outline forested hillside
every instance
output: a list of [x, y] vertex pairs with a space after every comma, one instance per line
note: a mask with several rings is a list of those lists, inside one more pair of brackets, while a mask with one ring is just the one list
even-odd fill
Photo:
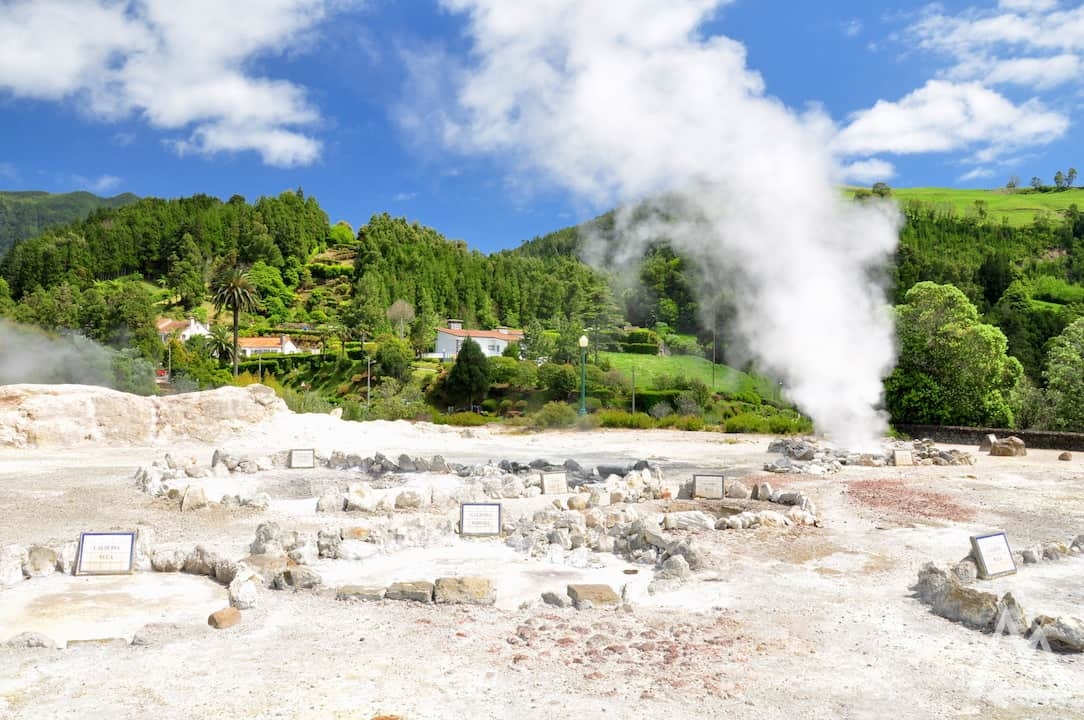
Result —
[[[249, 203], [238, 195], [225, 202], [205, 195], [171, 200], [147, 198], [121, 208], [101, 208], [82, 219], [18, 242], [0, 261], [0, 314], [51, 331], [73, 329], [118, 348], [134, 348], [150, 363], [162, 363], [167, 350], [152, 327], [156, 315], [192, 315], [220, 326], [203, 348], [178, 349], [169, 359], [203, 383], [223, 382], [232, 304], [223, 300], [223, 280], [232, 269], [240, 334], [292, 333], [309, 349], [331, 350], [344, 358], [376, 357], [389, 376], [407, 382], [410, 354], [431, 351], [436, 327], [452, 316], [475, 328], [514, 327], [525, 329], [520, 354], [559, 363], [576, 362], [578, 335], [587, 332], [595, 362], [600, 351], [667, 352], [725, 358], [728, 338], [726, 296], [699, 300], [696, 268], [659, 237], [633, 269], [621, 272], [605, 257], [617, 245], [613, 213], [523, 243], [517, 248], [485, 255], [416, 222], [379, 213], [356, 231], [344, 223], [332, 226], [316, 199], [298, 190]], [[900, 366], [887, 383], [888, 408], [897, 421], [1066, 427], [1074, 363], [1079, 359], [1074, 338], [1083, 337], [1084, 295], [1084, 215], [1070, 202], [1063, 211], [1041, 211], [1028, 223], [1010, 223], [983, 211], [960, 213], [946, 203], [928, 204], [913, 199], [900, 203], [905, 220], [895, 261], [885, 269], [886, 294], [898, 307]], [[552, 370], [544, 382], [505, 368], [502, 384], [543, 382], [544, 387], [565, 387], [570, 380]], [[578, 259], [589, 236], [607, 271], [594, 270]], [[357, 371], [352, 382], [335, 385], [339, 394], [357, 394]], [[621, 379], [599, 393], [620, 399]], [[715, 316], [704, 318], [699, 302], [711, 302]], [[853, 202], [880, 201], [865, 192]]]
[[62, 225], [85, 218], [95, 209], [120, 207], [138, 200], [137, 196], [127, 193], [108, 198], [81, 191], [61, 194], [54, 194], [37, 191], [0, 191], [0, 257], [18, 241], [36, 236], [46, 229]]

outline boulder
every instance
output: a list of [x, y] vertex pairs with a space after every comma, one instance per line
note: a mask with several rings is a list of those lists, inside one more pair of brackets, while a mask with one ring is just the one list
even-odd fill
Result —
[[322, 494], [317, 500], [316, 507], [316, 513], [340, 512], [345, 509], [349, 510], [360, 509], [356, 507], [351, 507], [351, 500], [354, 494], [348, 494], [345, 498], [342, 492], [334, 489], [330, 489]]
[[225, 629], [241, 623], [241, 613], [237, 608], [231, 606], [215, 612], [208, 617], [208, 623], [212, 628], [219, 629]]
[[289, 567], [276, 574], [272, 583], [273, 588], [279, 590], [291, 589], [296, 591], [306, 589], [316, 589], [322, 585], [322, 578], [316, 571], [306, 567]]
[[979, 449], [980, 452], [990, 452], [993, 445], [999, 441], [995, 434], [985, 434], [980, 442]]
[[397, 495], [394, 503], [395, 509], [415, 509], [419, 508], [424, 504], [422, 494], [416, 490], [404, 490]]
[[1015, 436], [1011, 436], [1003, 440], [998, 440], [991, 445], [990, 451], [990, 455], [1004, 457], [1018, 457], [1027, 455], [1025, 444], [1023, 440]]
[[257, 527], [254, 540], [250, 546], [250, 553], [256, 555], [280, 555], [284, 553], [284, 549], [282, 543], [282, 532], [280, 526], [274, 522], [265, 522], [259, 524]]
[[992, 630], [997, 622], [999, 601], [997, 595], [963, 586], [954, 573], [950, 573], [928, 562], [920, 571], [917, 584], [914, 588], [919, 599], [930, 606], [935, 614], [977, 629]]
[[548, 591], [542, 593], [541, 598], [545, 604], [563, 608], [567, 608], [572, 606], [572, 600], [567, 594], [563, 595], [555, 592]]
[[198, 510], [204, 508], [209, 504], [204, 489], [202, 485], [190, 485], [185, 490], [181, 500], [180, 507], [182, 512]]
[[451, 577], [438, 578], [434, 585], [434, 599], [437, 604], [455, 604], [490, 605], [494, 604], [496, 594], [491, 581], [487, 578], [471, 576]]
[[[1001, 626], [1003, 631], [1011, 634], [1014, 628], [1017, 635], [1023, 635], [1029, 631], [1030, 623], [1023, 608], [1015, 598], [1011, 592], [1007, 592], [998, 603], [997, 616], [997, 624]], [[1013, 629], [1008, 626], [1009, 620], [1013, 623]]]
[[8, 639], [2, 646], [13, 648], [32, 648], [57, 649], [56, 643], [50, 638], [40, 633], [32, 632], [24, 632]]
[[1073, 457], [1071, 452], [1065, 451], [1058, 454], [1058, 461], [1071, 461]]
[[413, 581], [411, 582], [400, 582], [394, 583], [388, 587], [385, 594], [385, 598], [389, 600], [396, 600], [413, 601], [425, 603], [433, 602], [434, 584], [426, 581]]
[[953, 572], [957, 578], [964, 584], [969, 584], [978, 579], [978, 566], [974, 559], [968, 556], [956, 564], [953, 568]]
[[242, 610], [253, 608], [257, 605], [260, 585], [262, 585], [262, 578], [254, 571], [246, 567], [238, 572], [228, 586], [230, 606]]
[[183, 570], [186, 562], [187, 553], [179, 549], [158, 549], [153, 554], [151, 558], [152, 569], [157, 572], [179, 572]]
[[741, 483], [736, 481], [732, 481], [726, 485], [725, 494], [725, 498], [738, 499], [749, 499], [751, 495], [751, 491], [748, 487]]
[[1077, 618], [1064, 616], [1056, 618], [1043, 617], [1037, 619], [1035, 623], [1035, 629], [1041, 631], [1043, 636], [1052, 646], [1078, 652], [1084, 652], [1084, 621]]
[[384, 587], [351, 585], [347, 585], [339, 588], [336, 593], [336, 600], [343, 601], [364, 601], [369, 602], [384, 600], [386, 590]]
[[677, 512], [667, 513], [664, 518], [664, 526], [666, 530], [714, 530], [716, 522], [714, 517], [702, 511], [683, 511]]
[[756, 485], [755, 485], [752, 496], [755, 499], [763, 501], [769, 501], [772, 495], [773, 489], [769, 483], [761, 483]]
[[49, 576], [56, 571], [58, 562], [58, 555], [55, 550], [45, 546], [36, 545], [29, 548], [26, 561], [22, 564], [22, 573], [29, 578]]
[[687, 579], [691, 574], [691, 570], [688, 562], [683, 555], [675, 555], [666, 559], [662, 564], [656, 574], [657, 577], [665, 579]]
[[567, 593], [573, 604], [577, 609], [607, 605], [618, 605], [621, 601], [620, 597], [609, 585], [601, 584], [569, 584], [567, 588]]

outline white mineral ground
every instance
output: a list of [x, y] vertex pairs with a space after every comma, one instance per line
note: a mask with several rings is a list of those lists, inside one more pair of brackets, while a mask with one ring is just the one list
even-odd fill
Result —
[[[495, 540], [454, 540], [445, 546], [386, 554], [354, 562], [321, 560], [317, 566], [329, 588], [345, 583], [374, 584], [468, 573], [490, 577], [497, 588], [497, 607], [429, 606], [406, 602], [348, 603], [334, 600], [334, 591], [261, 592], [257, 609], [243, 611], [242, 624], [220, 632], [206, 626], [207, 613], [227, 605], [226, 589], [204, 578], [150, 572], [125, 577], [40, 577], [0, 591], [0, 642], [26, 629], [69, 640], [143, 637], [142, 645], [77, 643], [60, 650], [0, 647], [0, 718], [371, 718], [381, 714], [413, 718], [826, 718], [1084, 717], [1084, 660], [1080, 655], [1035, 653], [1020, 639], [995, 639], [933, 615], [909, 591], [923, 563], [951, 564], [969, 553], [969, 535], [1003, 528], [1016, 549], [1084, 534], [1084, 479], [1079, 458], [1059, 463], [1056, 451], [1032, 450], [1018, 459], [979, 455], [973, 467], [852, 467], [826, 477], [761, 475], [770, 438], [670, 431], [523, 432], [513, 429], [465, 429], [399, 422], [347, 423], [325, 416], [291, 414], [254, 390], [147, 400], [81, 387], [0, 386], [0, 545], [62, 544], [85, 532], [153, 528], [158, 546], [190, 547], [200, 542], [240, 558], [260, 522], [273, 519], [286, 529], [316, 527], [329, 521], [312, 513], [305, 494], [276, 498], [268, 510], [210, 508], [181, 515], [175, 503], [143, 494], [131, 480], [135, 469], [169, 454], [207, 464], [216, 447], [237, 455], [264, 455], [296, 447], [390, 457], [440, 454], [452, 462], [573, 458], [585, 466], [652, 459], [675, 486], [697, 471], [720, 471], [805, 493], [816, 503], [824, 526], [687, 533], [708, 553], [707, 566], [675, 591], [647, 594], [652, 569], [605, 556], [604, 567], [580, 569], [527, 559]], [[1084, 558], [1022, 567], [1017, 575], [975, 584], [995, 592], [1013, 591], [1029, 614], [1084, 614]], [[579, 581], [628, 585], [629, 610], [562, 610], [540, 604], [537, 594]], [[512, 514], [549, 499], [508, 501]], [[664, 511], [666, 500], [642, 507]]]

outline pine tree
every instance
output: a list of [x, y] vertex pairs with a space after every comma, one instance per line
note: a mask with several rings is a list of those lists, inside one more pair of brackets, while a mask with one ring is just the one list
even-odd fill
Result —
[[475, 398], [480, 399], [487, 393], [490, 383], [490, 371], [487, 359], [482, 352], [480, 346], [470, 338], [466, 338], [461, 346], [454, 365], [448, 375], [446, 385], [448, 392], [454, 397], [468, 400], [468, 407], [473, 407]]

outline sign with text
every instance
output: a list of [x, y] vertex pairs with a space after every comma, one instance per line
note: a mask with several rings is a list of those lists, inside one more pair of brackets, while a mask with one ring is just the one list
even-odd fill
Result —
[[567, 472], [561, 471], [559, 472], [544, 472], [540, 473], [542, 489], [543, 493], [548, 495], [557, 494], [565, 494], [569, 493], [567, 477]]
[[693, 475], [693, 498], [716, 499], [723, 499], [724, 495], [724, 475]]
[[312, 449], [294, 449], [290, 451], [289, 460], [289, 467], [292, 469], [310, 469], [315, 467], [315, 451]]
[[496, 536], [501, 534], [501, 503], [461, 503], [460, 532], [461, 536]]
[[980, 578], [987, 579], [1015, 573], [1017, 569], [1005, 532], [997, 532], [979, 536], [971, 536], [972, 553], [977, 565]]
[[135, 532], [121, 532], [117, 533], [82, 533], [78, 549], [75, 574], [80, 575], [109, 574], [130, 574], [132, 570], [134, 553]]

